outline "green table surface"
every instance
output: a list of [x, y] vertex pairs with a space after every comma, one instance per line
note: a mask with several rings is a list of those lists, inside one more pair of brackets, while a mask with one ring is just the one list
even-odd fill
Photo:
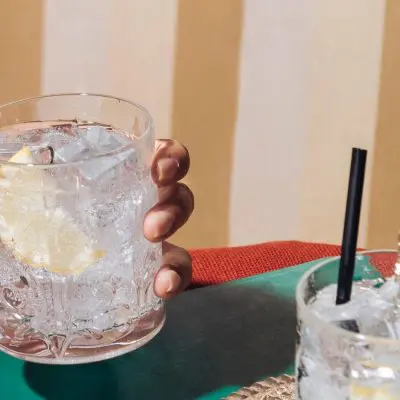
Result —
[[143, 348], [119, 358], [98, 363], [73, 366], [53, 366], [27, 363], [0, 353], [0, 400], [6, 400], [104, 400], [162, 399], [171, 400], [189, 400], [194, 399], [209, 400], [220, 399], [239, 388], [263, 378], [293, 372], [295, 337], [295, 287], [302, 274], [317, 262], [313, 262], [215, 286], [190, 291], [169, 302], [167, 308], [167, 321], [161, 333]]

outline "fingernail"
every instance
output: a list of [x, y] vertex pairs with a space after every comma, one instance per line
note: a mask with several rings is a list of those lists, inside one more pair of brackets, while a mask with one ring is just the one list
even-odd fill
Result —
[[160, 271], [157, 276], [157, 286], [161, 288], [161, 290], [165, 292], [166, 293], [171, 293], [176, 292], [179, 288], [181, 283], [181, 279], [179, 275], [176, 271], [165, 268]]
[[171, 231], [174, 221], [172, 214], [164, 210], [150, 212], [145, 221], [146, 226], [145, 227], [146, 231], [150, 231], [154, 234], [151, 235], [155, 238], [163, 237]]
[[157, 166], [158, 179], [160, 182], [164, 181], [168, 181], [173, 179], [177, 172], [179, 167], [179, 163], [176, 159], [172, 158], [163, 158], [158, 161]]

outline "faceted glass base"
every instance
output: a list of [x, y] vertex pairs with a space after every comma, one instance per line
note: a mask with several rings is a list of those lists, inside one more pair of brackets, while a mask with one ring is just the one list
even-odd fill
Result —
[[4, 352], [17, 358], [32, 362], [44, 364], [67, 365], [89, 363], [96, 362], [116, 357], [132, 351], [144, 345], [157, 335], [161, 329], [165, 321], [165, 309], [163, 305], [160, 309], [155, 310], [140, 318], [135, 320], [131, 325], [129, 330], [121, 335], [121, 332], [116, 329], [105, 332], [96, 338], [92, 336], [86, 340], [82, 336], [67, 343], [63, 337], [59, 336], [54, 336], [47, 342], [40, 340], [34, 340], [16, 344], [0, 340], [0, 349]]

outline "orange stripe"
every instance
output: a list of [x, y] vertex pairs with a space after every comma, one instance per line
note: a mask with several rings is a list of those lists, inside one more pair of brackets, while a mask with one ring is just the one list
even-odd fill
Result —
[[0, 104], [17, 99], [37, 95], [40, 93], [41, 85], [41, 67], [43, 11], [43, 5], [42, 0], [7, 0], [2, 2], [1, 10], [0, 37], [1, 60], [0, 65]]
[[399, 110], [400, 100], [400, 81], [399, 77], [400, 69], [400, 2], [396, 0], [387, 0], [380, 88], [379, 106], [377, 128], [375, 136], [374, 164], [372, 178], [368, 225], [368, 239], [367, 243], [369, 248], [395, 248], [397, 243], [397, 232], [400, 228], [400, 185], [399, 181], [400, 167], [400, 114]]
[[190, 222], [174, 238], [180, 245], [190, 247], [223, 246], [228, 244], [229, 230], [229, 204], [232, 157], [237, 109], [239, 65], [243, 7], [242, 0], [179, 0], [178, 9], [178, 31], [175, 65], [174, 100], [172, 127], [172, 136], [186, 145], [191, 152], [192, 166], [187, 181], [193, 189], [196, 199], [196, 210]]

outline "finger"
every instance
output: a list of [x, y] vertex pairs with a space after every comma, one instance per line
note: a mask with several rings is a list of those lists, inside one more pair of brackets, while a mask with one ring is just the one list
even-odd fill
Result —
[[188, 150], [181, 144], [174, 140], [166, 139], [156, 141], [155, 153], [152, 164], [152, 169], [151, 169], [153, 181], [159, 186], [165, 186], [180, 180], [187, 174], [190, 166], [190, 158]]
[[146, 238], [150, 241], [155, 242], [164, 240], [174, 233], [188, 220], [194, 209], [194, 196], [190, 189], [185, 184], [179, 183], [176, 186], [175, 192], [171, 189], [171, 197], [166, 198], [164, 202], [158, 204], [148, 211], [145, 217], [143, 225], [143, 231]]
[[179, 184], [176, 183], [171, 185], [158, 188], [158, 204], [166, 203], [172, 199], [178, 194], [179, 190]]
[[185, 290], [191, 282], [192, 276], [192, 260], [190, 254], [184, 249], [165, 242], [163, 245], [163, 265], [155, 277], [154, 288], [156, 295], [162, 298], [167, 299], [176, 295]]

